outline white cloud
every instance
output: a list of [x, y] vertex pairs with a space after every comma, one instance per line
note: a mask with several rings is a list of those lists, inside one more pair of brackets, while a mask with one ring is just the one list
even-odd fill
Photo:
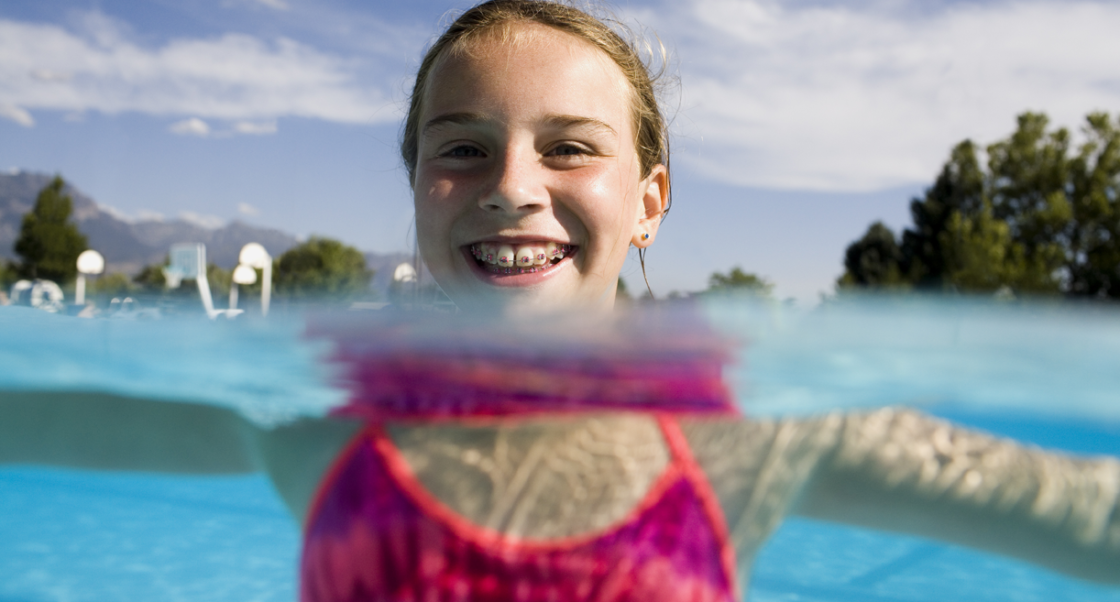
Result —
[[204, 121], [198, 118], [193, 117], [188, 119], [174, 123], [169, 127], [169, 131], [176, 134], [203, 137], [209, 136], [211, 132], [210, 126]]
[[217, 216], [202, 214], [190, 211], [183, 211], [178, 214], [178, 219], [206, 229], [214, 229], [222, 227], [226, 221]]
[[15, 105], [4, 103], [0, 103], [0, 118], [8, 119], [24, 127], [33, 127], [35, 124], [35, 120], [27, 110]]
[[[132, 111], [161, 115], [181, 115], [230, 121], [267, 122], [283, 115], [352, 123], [399, 120], [399, 105], [391, 99], [394, 82], [363, 82], [357, 73], [367, 66], [357, 59], [335, 56], [289, 39], [263, 40], [249, 35], [231, 34], [205, 39], [175, 39], [152, 49], [130, 40], [127, 26], [95, 11], [78, 20], [75, 32], [56, 25], [27, 23], [0, 19], [0, 95], [10, 107], [113, 113]], [[10, 109], [4, 116], [13, 118]]]
[[256, 216], [260, 214], [260, 210], [257, 208], [247, 203], [242, 202], [238, 204], [237, 209], [240, 214], [248, 216]]
[[52, 71], [43, 69], [39, 69], [31, 72], [31, 76], [36, 80], [48, 82], [63, 82], [68, 81], [71, 77], [70, 73]]
[[967, 137], [986, 144], [1012, 131], [1016, 115], [1027, 110], [1045, 110], [1055, 123], [1077, 129], [1088, 111], [1120, 108], [1119, 36], [1113, 31], [1120, 20], [1120, 5], [1082, 0], [995, 1], [982, 4], [952, 3], [938, 6], [875, 0], [851, 6], [790, 4], [769, 0], [692, 0], [663, 4], [661, 12], [644, 11], [636, 16], [667, 39], [679, 58], [682, 83], [681, 108], [676, 117], [680, 158], [712, 177], [729, 182], [759, 187], [830, 190], [867, 190], [931, 180], [953, 144]]
[[238, 121], [233, 126], [233, 131], [240, 134], [259, 135], [275, 134], [278, 130], [277, 122], [274, 120], [270, 121], [262, 121], [258, 122], [248, 121]]

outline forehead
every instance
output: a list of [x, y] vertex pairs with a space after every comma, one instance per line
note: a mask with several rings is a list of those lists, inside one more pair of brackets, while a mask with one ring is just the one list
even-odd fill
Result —
[[448, 113], [466, 112], [483, 114], [514, 113], [525, 116], [532, 114], [552, 114], [591, 117], [607, 122], [618, 131], [629, 130], [633, 91], [622, 71], [606, 53], [576, 36], [540, 24], [515, 24], [484, 33], [445, 53], [430, 72], [421, 108], [421, 124], [434, 117]]

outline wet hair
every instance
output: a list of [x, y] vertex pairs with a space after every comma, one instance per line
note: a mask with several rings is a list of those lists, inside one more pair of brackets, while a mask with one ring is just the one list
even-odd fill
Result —
[[[656, 164], [669, 164], [667, 125], [658, 105], [655, 86], [665, 64], [665, 52], [659, 43], [657, 53], [647, 44], [650, 61], [644, 61], [635, 43], [628, 42], [626, 38], [633, 37], [625, 27], [614, 21], [610, 21], [622, 34], [602, 20], [574, 7], [551, 0], [491, 0], [471, 8], [454, 21], [450, 26], [427, 51], [418, 70], [401, 139], [400, 151], [412, 185], [415, 181], [415, 171], [418, 158], [419, 119], [431, 72], [446, 54], [456, 55], [467, 52], [472, 43], [496, 34], [503, 40], [511, 39], [514, 26], [522, 24], [539, 24], [570, 34], [604, 52], [620, 69], [632, 89], [631, 104], [636, 146], [643, 179], [648, 175]], [[661, 60], [658, 72], [651, 74], [654, 55]]]

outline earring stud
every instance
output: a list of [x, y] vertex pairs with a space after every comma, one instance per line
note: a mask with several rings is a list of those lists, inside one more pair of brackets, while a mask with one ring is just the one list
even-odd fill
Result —
[[642, 238], [642, 240], [648, 240], [649, 238], [649, 234], [647, 233], [643, 233]]

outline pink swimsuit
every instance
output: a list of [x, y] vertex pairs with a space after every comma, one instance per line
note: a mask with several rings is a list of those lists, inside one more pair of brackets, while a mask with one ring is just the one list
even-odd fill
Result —
[[[440, 357], [404, 353], [380, 354], [342, 342], [337, 359], [345, 366], [354, 398], [339, 414], [366, 419], [368, 426], [346, 447], [324, 479], [308, 515], [300, 573], [300, 602], [591, 601], [729, 602], [736, 599], [734, 555], [718, 500], [692, 455], [673, 414], [734, 412], [712, 357], [673, 358], [661, 365], [609, 360], [588, 377], [585, 365], [567, 373], [552, 360], [506, 358], [494, 364], [451, 354]], [[671, 455], [671, 463], [629, 515], [607, 528], [572, 537], [543, 540], [516, 538], [472, 524], [424, 489], [382, 427], [387, 418], [417, 421], [583, 411], [605, 409], [649, 412], [653, 407]], [[511, 364], [531, 377], [509, 379]]]

